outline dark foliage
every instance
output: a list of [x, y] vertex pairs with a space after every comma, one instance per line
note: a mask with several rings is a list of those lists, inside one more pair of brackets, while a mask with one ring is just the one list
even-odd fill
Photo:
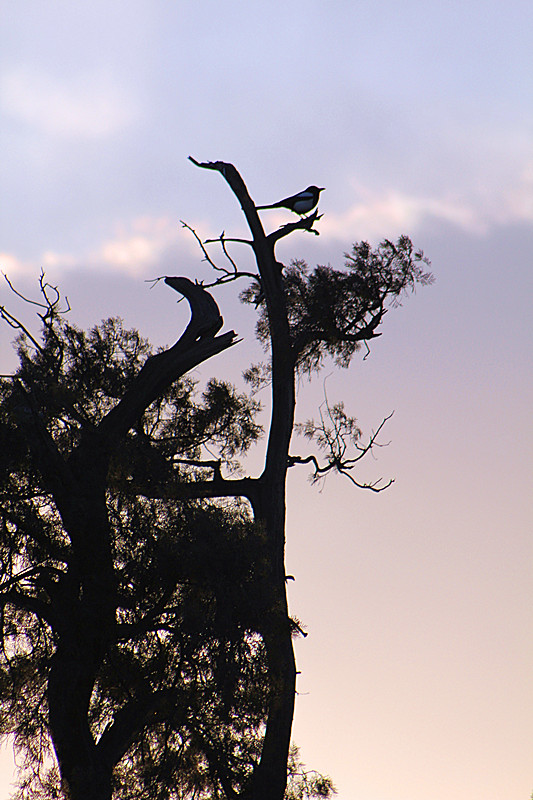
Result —
[[[111, 461], [107, 501], [116, 589], [116, 634], [103, 659], [92, 694], [89, 712], [91, 732], [96, 741], [105, 742], [113, 724], [145, 711], [146, 721], [113, 772], [114, 796], [123, 800], [138, 798], [222, 798], [244, 786], [259, 755], [269, 689], [267, 663], [257, 622], [263, 610], [257, 573], [262, 569], [261, 543], [247, 505], [238, 500], [206, 501], [150, 498], [136, 492], [138, 482], [158, 484], [195, 481], [204, 452], [229, 468], [263, 433], [255, 420], [259, 405], [227, 383], [211, 379], [200, 394], [193, 379], [179, 379], [146, 410]], [[0, 733], [13, 735], [22, 766], [16, 798], [46, 800], [61, 796], [60, 779], [52, 754], [48, 720], [47, 679], [71, 593], [73, 552], [45, 474], [41, 474], [28, 446], [27, 425], [34, 425], [36, 414], [65, 460], [77, 445], [83, 432], [92, 429], [119, 400], [152, 351], [148, 342], [113, 318], [85, 333], [56, 315], [46, 321], [38, 347], [22, 333], [16, 343], [21, 365], [14, 377], [0, 381], [0, 562], [1, 568]]]
[[[175, 796], [163, 787], [179, 784], [179, 796], [195, 796], [195, 791], [215, 792], [212, 771], [200, 765], [202, 748], [210, 747], [226, 760], [228, 774], [246, 776], [264, 715], [264, 656], [254, 617], [258, 612], [254, 599], [255, 539], [248, 509], [236, 501], [216, 505], [148, 499], [128, 492], [126, 480], [121, 491], [108, 493], [108, 514], [113, 533], [113, 557], [117, 586], [117, 639], [104, 661], [92, 699], [90, 714], [94, 737], [105, 735], [106, 726], [129, 706], [159, 694], [162, 702], [140, 740], [132, 744], [119, 771], [136, 798], [141, 785], [147, 797]], [[45, 756], [49, 750], [46, 686], [49, 665], [61, 627], [62, 594], [68, 594], [67, 578], [73, 551], [45, 477], [39, 473], [30, 455], [23, 429], [34, 413], [26, 392], [38, 406], [38, 416], [65, 458], [76, 447], [82, 431], [98, 423], [120, 397], [151, 351], [136, 331], [125, 330], [119, 320], [109, 320], [85, 333], [59, 319], [45, 328], [40, 350], [21, 335], [17, 344], [21, 365], [15, 378], [0, 383], [0, 545], [3, 648], [1, 654], [2, 733], [12, 733], [27, 762], [22, 796], [50, 796], [44, 788], [51, 780]], [[224, 462], [245, 451], [262, 433], [254, 418], [259, 406], [226, 383], [211, 380], [199, 397], [193, 380], [185, 379], [176, 383], [146, 411], [113, 461], [111, 470], [128, 477], [140, 470], [160, 480], [178, 471], [184, 481], [193, 469], [182, 461], [200, 457], [205, 444]]]
[[[298, 371], [306, 373], [319, 370], [326, 355], [332, 356], [338, 366], [347, 367], [353, 354], [360, 348], [362, 342], [380, 335], [377, 330], [389, 306], [398, 304], [405, 293], [414, 290], [417, 284], [426, 285], [432, 281], [432, 275], [426, 268], [429, 263], [421, 251], [416, 251], [408, 237], [402, 235], [395, 244], [386, 239], [374, 250], [364, 241], [354, 245], [351, 253], [345, 255], [345, 270], [340, 270], [327, 266], [318, 266], [311, 271], [304, 261], [294, 261], [283, 271], [283, 276], [294, 357]], [[264, 295], [255, 283], [241, 293], [242, 300], [260, 307], [256, 333], [266, 350], [269, 346], [270, 328]]]

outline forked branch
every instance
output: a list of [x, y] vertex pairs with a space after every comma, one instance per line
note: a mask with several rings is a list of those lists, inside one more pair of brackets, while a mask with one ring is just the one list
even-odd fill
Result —
[[[39, 281], [40, 292], [43, 298], [41, 302], [27, 297], [17, 290], [6, 274], [3, 273], [4, 278], [13, 294], [28, 304], [36, 306], [43, 311], [37, 314], [44, 324], [49, 330], [55, 321], [63, 314], [71, 310], [68, 298], [64, 298], [65, 307], [61, 309], [61, 296], [58, 288], [45, 280], [45, 273], [41, 270]], [[21, 331], [37, 350], [42, 352], [42, 346], [23, 323], [4, 306], [0, 306], [0, 317], [13, 329]]]
[[[221, 277], [210, 283], [202, 284], [205, 288], [210, 288], [224, 283], [231, 282], [241, 277], [247, 277], [259, 281], [259, 276], [255, 273], [244, 271], [239, 269], [236, 263], [227, 250], [227, 242], [233, 242], [247, 244], [251, 246], [252, 242], [248, 240], [235, 238], [226, 238], [224, 230], [217, 239], [209, 239], [202, 241], [195, 229], [182, 220], [181, 221], [182, 226], [190, 232], [194, 237], [204, 256], [204, 260], [212, 267], [214, 271], [221, 273]], [[217, 264], [212, 257], [205, 246], [205, 244], [219, 243], [225, 256], [231, 267], [223, 267]]]
[[[362, 432], [357, 426], [355, 418], [346, 416], [343, 403], [339, 403], [330, 408], [327, 398], [320, 409], [320, 421], [317, 425], [312, 419], [303, 424], [295, 425], [296, 431], [315, 443], [325, 454], [326, 461], [322, 465], [314, 454], [304, 457], [296, 455], [289, 455], [288, 460], [289, 467], [298, 464], [313, 464], [314, 470], [310, 479], [314, 483], [324, 478], [329, 472], [335, 471], [345, 476], [358, 488], [379, 492], [389, 487], [394, 482], [393, 478], [383, 485], [382, 478], [372, 482], [361, 482], [355, 479], [351, 472], [362, 459], [376, 447], [387, 446], [378, 441], [379, 434], [388, 420], [392, 417], [392, 413], [385, 417], [377, 429], [373, 431], [367, 443], [360, 444]], [[358, 453], [352, 457], [349, 453], [354, 450]], [[326, 414], [322, 413], [325, 406]]]

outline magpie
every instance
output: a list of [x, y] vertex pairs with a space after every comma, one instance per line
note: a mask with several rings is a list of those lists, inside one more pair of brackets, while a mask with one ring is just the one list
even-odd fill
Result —
[[319, 193], [325, 189], [312, 185], [295, 195], [288, 197], [270, 205], [256, 206], [256, 210], [280, 208], [286, 208], [295, 213], [301, 216], [311, 211], [317, 204], [319, 200]]

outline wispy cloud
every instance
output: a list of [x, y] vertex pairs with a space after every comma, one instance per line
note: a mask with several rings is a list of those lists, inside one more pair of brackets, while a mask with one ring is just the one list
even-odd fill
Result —
[[[533, 161], [524, 165], [519, 175], [510, 175], [507, 185], [488, 180], [485, 189], [453, 195], [449, 192], [413, 193], [393, 188], [375, 189], [359, 183], [353, 185], [358, 201], [339, 213], [327, 209], [320, 221], [319, 228], [324, 240], [351, 241], [354, 236], [372, 241], [405, 233], [412, 235], [432, 224], [446, 223], [475, 236], [487, 235], [496, 228], [523, 222], [533, 223]], [[76, 253], [48, 250], [44, 251], [37, 262], [23, 261], [11, 252], [0, 253], [0, 270], [13, 277], [35, 275], [41, 268], [52, 273], [88, 268], [126, 274], [135, 277], [160, 274], [174, 267], [187, 270], [193, 258], [196, 268], [202, 256], [194, 237], [183, 231], [177, 220], [168, 216], [155, 217], [144, 215], [116, 225], [111, 234], [85, 251]], [[278, 215], [274, 211], [268, 219], [272, 226], [287, 223], [287, 215], [282, 212]], [[195, 220], [194, 227], [199, 231], [213, 229], [208, 220]]]
[[361, 236], [370, 238], [381, 237], [386, 231], [388, 235], [396, 235], [419, 227], [431, 217], [448, 222], [471, 231], [482, 233], [484, 228], [474, 209], [454, 202], [450, 200], [411, 196], [394, 190], [390, 190], [380, 195], [376, 195], [354, 205], [342, 214], [327, 214], [321, 222], [321, 229], [325, 236], [343, 239], [353, 234], [353, 231], [360, 231]]
[[0, 80], [1, 104], [3, 114], [35, 128], [42, 132], [65, 137], [83, 137], [96, 139], [117, 133], [135, 120], [137, 114], [134, 103], [126, 91], [117, 85], [108, 74], [98, 71], [75, 76], [66, 76], [60, 79], [29, 68], [15, 68], [4, 73]]
[[435, 191], [429, 194], [403, 192], [397, 189], [374, 190], [358, 185], [355, 192], [360, 199], [345, 211], [339, 214], [327, 213], [321, 222], [321, 230], [325, 236], [342, 239], [356, 230], [361, 231], [361, 236], [371, 238], [382, 236], [384, 231], [391, 235], [420, 228], [434, 221], [450, 224], [476, 235], [482, 235], [499, 226], [523, 222], [533, 222], [533, 163], [524, 166], [520, 174], [498, 186], [487, 171], [486, 184], [474, 191], [471, 186], [465, 192], [455, 194]]
[[144, 216], [134, 219], [131, 223], [118, 225], [113, 233], [89, 251], [77, 254], [48, 250], [44, 252], [37, 262], [23, 261], [9, 253], [0, 253], [0, 270], [10, 277], [24, 277], [37, 274], [41, 268], [49, 274], [79, 269], [109, 270], [136, 277], [167, 268], [169, 263], [187, 263], [192, 254], [198, 262], [201, 256], [200, 250], [192, 237], [186, 235], [176, 221], [166, 217], [157, 218]]
[[136, 219], [128, 226], [120, 226], [113, 237], [106, 240], [91, 255], [91, 260], [99, 265], [136, 275], [142, 274], [148, 269], [155, 268], [168, 250], [177, 245], [179, 229], [175, 222], [167, 218], [152, 218], [147, 216]]
[[35, 273], [35, 265], [30, 262], [25, 262], [18, 258], [12, 254], [5, 252], [0, 252], [0, 271], [9, 277], [17, 277]]

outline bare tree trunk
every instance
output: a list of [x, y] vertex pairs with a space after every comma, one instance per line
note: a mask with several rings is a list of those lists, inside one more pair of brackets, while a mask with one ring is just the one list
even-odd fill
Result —
[[[272, 357], [272, 408], [265, 467], [259, 481], [259, 496], [253, 504], [255, 519], [266, 536], [265, 554], [267, 563], [263, 591], [265, 598], [265, 613], [261, 631], [267, 652], [270, 682], [268, 714], [261, 758], [254, 772], [251, 790], [251, 800], [283, 800], [287, 779], [287, 765], [294, 711], [296, 670], [286, 592], [285, 569], [285, 501], [289, 446], [294, 424], [295, 392], [295, 368], [290, 337], [290, 331], [281, 271], [273, 252], [278, 236], [266, 236], [254, 204], [240, 175], [233, 165], [222, 162], [199, 163], [191, 159], [198, 166], [219, 171], [227, 181], [240, 203], [253, 237], [251, 244], [255, 255], [269, 316]], [[308, 220], [293, 224], [297, 227], [310, 227]]]

